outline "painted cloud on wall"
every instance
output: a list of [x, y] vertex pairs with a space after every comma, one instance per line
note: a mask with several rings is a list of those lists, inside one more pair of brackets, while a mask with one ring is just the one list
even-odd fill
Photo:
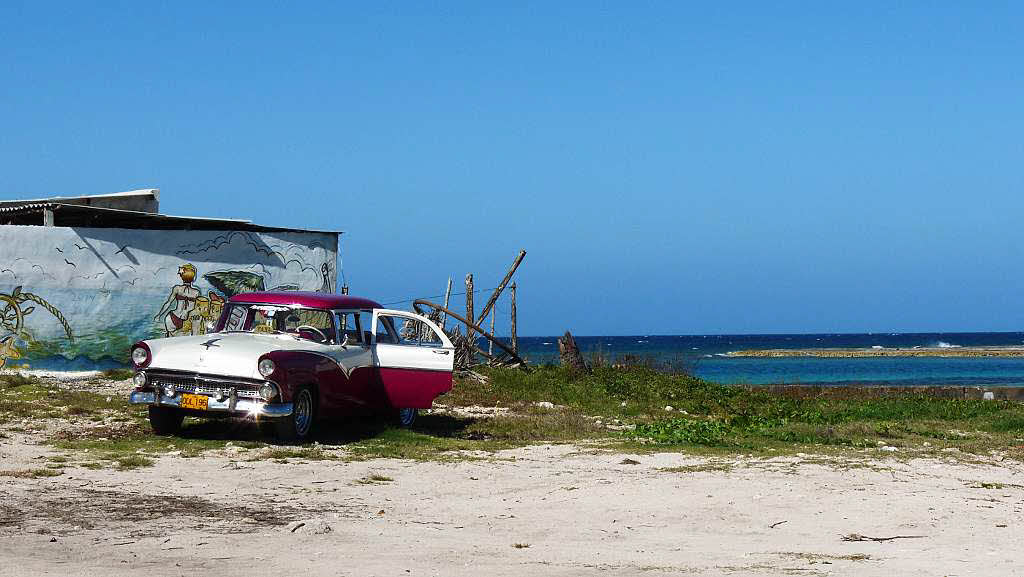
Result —
[[50, 315], [49, 319], [32, 316], [32, 342], [20, 341], [19, 355], [36, 360], [56, 354], [71, 359], [76, 357], [121, 359], [133, 341], [170, 334], [196, 334], [217, 317], [225, 299], [238, 292], [268, 289], [315, 290], [333, 292], [337, 257], [337, 235], [330, 233], [211, 231], [175, 231], [17, 226], [0, 226], [0, 291], [10, 295], [15, 286], [31, 287], [35, 293], [45, 295], [79, 337], [71, 341], [63, 325]]

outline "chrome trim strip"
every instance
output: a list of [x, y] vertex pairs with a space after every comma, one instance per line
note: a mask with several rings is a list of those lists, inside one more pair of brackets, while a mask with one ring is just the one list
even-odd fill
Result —
[[[283, 417], [291, 415], [293, 410], [293, 403], [267, 403], [245, 399], [227, 399], [219, 402], [216, 398], [210, 397], [208, 404], [208, 410], [241, 413], [250, 416]], [[162, 396], [158, 398], [154, 392], [142, 391], [133, 391], [130, 396], [130, 403], [139, 404], [180, 407], [181, 398], [180, 394], [173, 397]]]

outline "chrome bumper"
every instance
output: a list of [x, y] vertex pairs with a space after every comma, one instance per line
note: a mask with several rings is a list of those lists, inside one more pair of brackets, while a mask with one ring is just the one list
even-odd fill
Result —
[[[219, 411], [236, 413], [240, 416], [284, 417], [292, 415], [293, 403], [268, 403], [247, 399], [239, 399], [235, 400], [228, 398], [221, 401], [210, 396], [208, 403], [208, 411]], [[130, 403], [137, 404], [144, 404], [157, 406], [180, 407], [181, 394], [170, 397], [146, 391], [133, 391], [130, 396]]]

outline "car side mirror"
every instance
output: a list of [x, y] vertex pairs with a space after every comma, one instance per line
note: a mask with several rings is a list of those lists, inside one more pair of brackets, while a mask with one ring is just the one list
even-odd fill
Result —
[[342, 340], [340, 344], [340, 346], [344, 348], [348, 346], [349, 344], [349, 334], [345, 333]]

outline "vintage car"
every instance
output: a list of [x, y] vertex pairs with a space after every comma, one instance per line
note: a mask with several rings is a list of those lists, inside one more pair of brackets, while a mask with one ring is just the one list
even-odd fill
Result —
[[434, 399], [452, 388], [454, 347], [443, 331], [425, 317], [409, 312], [385, 309], [372, 300], [342, 295], [288, 291], [244, 293], [228, 300], [217, 323], [206, 334], [144, 340], [132, 346], [131, 359], [136, 371], [130, 402], [148, 405], [150, 423], [155, 433], [165, 435], [177, 433], [185, 416], [211, 417], [220, 416], [243, 417], [266, 422], [283, 441], [308, 440], [319, 418], [372, 413], [388, 413], [402, 426], [411, 425], [419, 409], [430, 408]]

